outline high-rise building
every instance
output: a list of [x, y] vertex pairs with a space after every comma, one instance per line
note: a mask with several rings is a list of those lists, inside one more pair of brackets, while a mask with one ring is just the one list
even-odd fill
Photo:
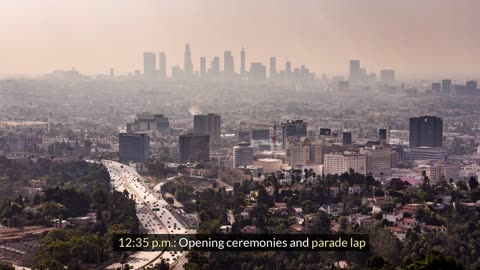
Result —
[[186, 44], [185, 47], [184, 67], [184, 72], [186, 80], [187, 79], [189, 79], [193, 77], [193, 65], [191, 57], [190, 44]]
[[224, 54], [224, 77], [228, 78], [232, 78], [234, 75], [234, 60], [231, 51], [225, 51]]
[[350, 132], [345, 132], [345, 130], [342, 134], [342, 144], [344, 145], [348, 145], [352, 144], [352, 133]]
[[145, 163], [149, 157], [149, 144], [150, 142], [148, 134], [124, 133], [119, 133], [119, 156], [120, 162], [125, 163], [131, 162], [131, 161], [139, 163]]
[[211, 62], [209, 71], [209, 75], [212, 77], [218, 77], [218, 76], [220, 72], [220, 58], [218, 57], [214, 57]]
[[360, 60], [350, 60], [349, 80], [349, 81], [353, 82], [357, 82], [360, 81], [361, 77], [361, 73]]
[[200, 57], [200, 77], [203, 78], [205, 77], [206, 73], [206, 57]]
[[339, 175], [352, 169], [356, 172], [362, 174], [366, 174], [366, 155], [357, 153], [349, 152], [343, 153], [337, 153], [325, 154], [324, 159], [325, 159], [324, 170], [325, 175], [332, 175], [337, 174]]
[[432, 83], [432, 91], [435, 92], [433, 93], [437, 95], [441, 94], [441, 84], [439, 83]]
[[287, 78], [290, 78], [292, 71], [291, 63], [290, 61], [286, 61], [285, 66], [285, 71]]
[[159, 55], [159, 76], [161, 79], [165, 79], [166, 77], [166, 56], [164, 52], [160, 52]]
[[241, 53], [241, 60], [240, 75], [244, 76], [246, 71], [246, 67], [245, 64], [246, 66], [245, 59], [245, 52], [244, 48], [242, 48]]
[[154, 78], [156, 73], [156, 57], [154, 53], [152, 52], [144, 52], [144, 74], [145, 78]]
[[253, 156], [254, 150], [253, 152], [253, 147], [251, 146], [247, 143], [239, 143], [238, 145], [233, 147], [233, 166], [235, 167], [239, 167], [248, 166], [253, 164]]
[[366, 169], [367, 173], [371, 173], [376, 177], [384, 175], [385, 176], [391, 175], [391, 149], [388, 147], [382, 147], [374, 146], [360, 149], [360, 153], [366, 155]]
[[469, 81], [467, 81], [466, 84], [466, 88], [469, 90], [476, 90], [477, 88], [477, 81], [471, 80]]
[[251, 63], [249, 74], [251, 79], [255, 80], [259, 80], [259, 81], [267, 79], [266, 78], [266, 67], [261, 63]]
[[410, 118], [410, 143], [409, 141], [410, 148], [425, 147], [442, 147], [443, 141], [443, 119], [433, 116], [422, 116], [420, 117]]
[[380, 81], [385, 82], [394, 82], [395, 80], [395, 71], [393, 70], [381, 70], [380, 73]]
[[378, 129], [378, 136], [379, 142], [383, 144], [388, 143], [389, 143], [390, 137], [390, 130], [386, 128], [382, 128]]
[[209, 135], [201, 134], [185, 134], [179, 136], [178, 151], [178, 162], [183, 164], [186, 163], [204, 163], [210, 161], [210, 142]]
[[307, 123], [302, 120], [290, 120], [285, 123], [282, 123], [282, 147], [283, 149], [287, 149], [288, 144], [289, 146], [289, 140], [291, 144], [292, 143], [300, 140], [301, 137], [306, 137], [307, 135]]
[[200, 114], [194, 115], [193, 122], [193, 129], [196, 134], [206, 134], [210, 136], [210, 142], [212, 146], [219, 146], [221, 142], [221, 116], [218, 114], [211, 113], [207, 114]]
[[298, 143], [300, 144], [291, 145], [288, 151], [290, 160], [289, 161], [290, 166], [294, 167], [294, 166], [307, 164], [310, 160], [310, 145], [306, 143]]
[[270, 79], [275, 79], [277, 74], [276, 67], [276, 57], [272, 57], [274, 56], [270, 57]]
[[445, 95], [450, 95], [452, 91], [452, 81], [450, 80], [442, 80], [442, 89], [441, 94], [447, 96]]
[[323, 143], [317, 143], [310, 146], [310, 160], [317, 164], [324, 164], [324, 158], [326, 154], [341, 152], [347, 149], [343, 146], [335, 144], [322, 142]]

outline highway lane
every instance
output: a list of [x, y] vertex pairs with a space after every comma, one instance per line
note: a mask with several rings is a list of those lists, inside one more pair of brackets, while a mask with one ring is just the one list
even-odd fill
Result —
[[[172, 212], [175, 211], [168, 203], [159, 196], [158, 197], [144, 185], [141, 177], [135, 169], [129, 166], [114, 161], [104, 160], [101, 163], [106, 167], [110, 174], [112, 186], [115, 190], [122, 192], [125, 190], [133, 197], [136, 203], [137, 215], [143, 228], [147, 234], [178, 234], [195, 233], [195, 231], [189, 230], [176, 217]], [[177, 252], [169, 251], [161, 252], [137, 252], [131, 255], [127, 261], [135, 269], [142, 269], [160, 262], [163, 258], [174, 267], [177, 261], [185, 261], [185, 252]], [[120, 265], [116, 264], [109, 267], [110, 270]]]

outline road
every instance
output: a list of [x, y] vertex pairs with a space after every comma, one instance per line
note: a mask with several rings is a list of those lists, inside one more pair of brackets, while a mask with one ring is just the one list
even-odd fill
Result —
[[[101, 163], [106, 167], [110, 175], [112, 187], [116, 190], [122, 192], [126, 189], [136, 202], [137, 216], [141, 224], [141, 229], [148, 234], [179, 234], [196, 233], [193, 231], [189, 230], [177, 219], [178, 213], [173, 213], [175, 210], [164, 200], [157, 194], [148, 189], [143, 183], [142, 178], [134, 168], [114, 161], [104, 160]], [[137, 252], [133, 254], [127, 259], [127, 263], [135, 269], [143, 269], [149, 266], [152, 266], [158, 263], [163, 259], [170, 263], [171, 267], [175, 268], [177, 261], [183, 264], [185, 257], [185, 252], [175, 252], [166, 250], [165, 252], [158, 251], [142, 252]], [[117, 262], [106, 269], [115, 269], [121, 266]]]

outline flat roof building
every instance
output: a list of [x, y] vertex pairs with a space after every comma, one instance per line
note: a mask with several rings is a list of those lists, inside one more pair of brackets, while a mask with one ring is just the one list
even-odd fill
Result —
[[178, 163], [204, 163], [210, 161], [210, 136], [206, 134], [185, 134], [179, 136], [179, 141], [178, 148], [179, 146], [178, 155]]
[[150, 139], [147, 134], [129, 133], [119, 133], [119, 152], [120, 162], [124, 163], [128, 163], [132, 161], [139, 163], [145, 163], [149, 157]]

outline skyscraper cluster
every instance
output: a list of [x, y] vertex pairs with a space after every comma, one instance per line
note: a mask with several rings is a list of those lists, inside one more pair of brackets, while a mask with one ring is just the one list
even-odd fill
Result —
[[[360, 60], [350, 60], [349, 69], [349, 82], [352, 83], [372, 82], [376, 80], [377, 77], [375, 73], [367, 73], [367, 69], [361, 66]], [[395, 82], [395, 71], [391, 69], [384, 69], [380, 71], [380, 81], [386, 83], [390, 83]]]
[[[240, 51], [240, 66], [237, 73], [235, 67], [234, 53], [229, 50], [225, 51], [223, 57], [223, 70], [221, 70], [221, 58], [215, 55], [210, 61], [204, 56], [199, 57], [199, 64], [197, 72], [194, 69], [190, 44], [185, 44], [185, 50], [183, 67], [176, 65], [172, 65], [171, 78], [175, 80], [208, 79], [246, 79], [258, 81], [262, 81], [267, 79], [274, 80], [315, 80], [315, 75], [304, 65], [292, 68], [292, 64], [288, 59], [285, 63], [285, 70], [277, 70], [277, 59], [274, 55], [269, 58], [268, 73], [266, 64], [259, 62], [253, 62], [248, 65], [246, 61], [246, 52], [244, 48]], [[160, 52], [158, 58], [158, 69], [157, 66], [155, 53], [151, 52], [145, 52], [144, 57], [143, 74], [145, 79], [167, 79], [166, 53]]]

